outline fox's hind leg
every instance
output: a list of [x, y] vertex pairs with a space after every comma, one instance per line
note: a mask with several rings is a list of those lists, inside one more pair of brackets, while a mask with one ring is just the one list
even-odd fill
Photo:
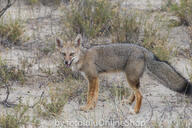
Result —
[[135, 92], [136, 102], [136, 104], [134, 110], [135, 113], [138, 113], [140, 110], [142, 102], [142, 96], [138, 88]]
[[135, 100], [135, 96], [134, 91], [132, 91], [129, 97], [127, 98], [129, 99], [124, 99], [122, 100], [122, 104], [127, 104], [131, 105]]
[[[131, 95], [131, 99], [133, 96], [136, 101], [136, 103], [134, 109], [134, 113], [138, 113], [140, 110], [142, 102], [142, 96], [139, 90], [139, 85], [140, 87], [139, 82], [135, 82], [128, 80], [129, 85], [130, 85], [133, 90], [134, 93], [133, 94], [134, 96]], [[134, 101], [130, 101], [131, 103]]]
[[139, 80], [142, 75], [144, 71], [144, 68], [145, 66], [143, 57], [139, 57], [139, 58], [131, 60], [128, 62], [126, 68], [125, 66], [125, 71], [127, 79], [128, 82], [130, 86], [133, 90], [134, 93], [134, 97], [133, 94], [131, 95], [130, 100], [131, 102], [130, 103], [134, 101], [135, 99], [136, 101], [136, 103], [134, 109], [134, 113], [138, 113], [140, 111], [142, 100], [142, 96], [139, 90], [140, 84]]
[[87, 99], [87, 104], [84, 106], [79, 109], [85, 111], [86, 111], [90, 109], [93, 109], [96, 105], [98, 99], [98, 95], [99, 87], [98, 78], [96, 77], [91, 77], [93, 78], [88, 78], [89, 82], [88, 90]]
[[128, 103], [131, 104], [134, 102], [135, 98], [134, 92], [131, 92], [131, 94], [128, 99]]

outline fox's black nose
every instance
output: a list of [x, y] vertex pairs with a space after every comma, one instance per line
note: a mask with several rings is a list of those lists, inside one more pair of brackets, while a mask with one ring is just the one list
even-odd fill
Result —
[[65, 61], [66, 66], [68, 63], [68, 61]]

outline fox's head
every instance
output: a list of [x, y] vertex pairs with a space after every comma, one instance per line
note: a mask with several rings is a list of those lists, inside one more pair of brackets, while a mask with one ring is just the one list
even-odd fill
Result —
[[58, 49], [63, 58], [64, 62], [64, 64], [68, 65], [66, 66], [69, 67], [74, 63], [78, 62], [79, 58], [80, 58], [80, 54], [82, 45], [82, 38], [80, 34], [76, 37], [75, 41], [70, 41], [64, 42], [61, 40], [57, 38], [56, 40], [57, 46]]

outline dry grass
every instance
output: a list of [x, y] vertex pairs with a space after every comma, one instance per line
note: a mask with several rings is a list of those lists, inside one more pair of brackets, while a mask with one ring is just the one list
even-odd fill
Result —
[[39, 116], [46, 118], [52, 118], [57, 116], [61, 114], [63, 109], [64, 105], [72, 99], [76, 97], [81, 94], [78, 94], [79, 87], [82, 82], [79, 80], [75, 80], [70, 78], [66, 78], [65, 81], [64, 81], [60, 83], [51, 83], [49, 86], [49, 97], [46, 98], [42, 100], [40, 104], [37, 106], [36, 111]]
[[117, 98], [118, 99], [120, 100], [127, 99], [130, 94], [130, 89], [127, 87], [125, 87], [121, 86], [123, 87], [111, 86], [113, 87], [109, 88], [110, 93], [113, 99]]
[[87, 37], [91, 38], [95, 38], [102, 35], [106, 35], [108, 33], [111, 22], [111, 18], [113, 17], [114, 13], [112, 9], [112, 6], [110, 2], [103, 0], [80, 0], [71, 4], [70, 8], [66, 8], [64, 9], [65, 13], [66, 14], [64, 19], [63, 20], [64, 25], [69, 29], [71, 33], [81, 33]]
[[192, 0], [181, 0], [180, 3], [180, 4], [175, 3], [171, 2], [170, 3], [168, 8], [170, 8], [170, 9], [173, 13], [179, 17], [182, 23], [183, 24], [189, 26], [187, 25], [192, 25]]
[[65, 15], [63, 20], [64, 28], [66, 32], [69, 37], [73, 37], [75, 33], [81, 33], [81, 34], [89, 39], [92, 39], [100, 37], [105, 37], [111, 35], [113, 36], [112, 42], [120, 42], [118, 43], [125, 42], [136, 42], [138, 37], [140, 24], [136, 19], [139, 16], [136, 14], [132, 12], [134, 11], [127, 12], [126, 10], [122, 11], [119, 7], [120, 6], [114, 6], [111, 2], [103, 0], [81, 0], [77, 2], [75, 2], [69, 7], [64, 9], [66, 15]]
[[24, 71], [19, 69], [17, 69], [14, 67], [8, 67], [6, 63], [7, 62], [2, 61], [0, 57], [0, 68], [1, 66], [0, 71], [0, 85], [2, 85], [6, 84], [11, 81], [16, 81], [22, 83], [20, 84], [24, 84], [25, 80], [25, 78]]
[[114, 11], [116, 12], [114, 17], [113, 17], [111, 21], [112, 23], [111, 30], [112, 38], [112, 42], [117, 43], [115, 42], [122, 43], [136, 43], [138, 40], [139, 35], [141, 26], [141, 24], [140, 20], [141, 16], [139, 12], [135, 12], [132, 10], [128, 11], [126, 10], [122, 10], [120, 13], [120, 9], [119, 9], [114, 9], [119, 11]]
[[168, 61], [170, 59], [170, 55], [172, 50], [170, 47], [170, 49], [166, 47], [165, 47], [168, 43], [167, 38], [168, 40], [168, 34], [166, 34], [162, 36], [159, 33], [159, 31], [161, 26], [157, 27], [154, 26], [154, 23], [146, 22], [144, 26], [144, 37], [142, 45], [146, 48], [151, 51], [161, 60], [162, 60]]
[[[0, 21], [0, 39], [1, 37], [3, 42], [4, 41], [6, 40], [6, 43], [15, 44], [13, 45], [18, 45], [22, 44], [25, 40], [29, 40], [28, 39], [25, 35], [24, 37], [25, 28], [21, 20], [17, 19], [14, 20], [10, 18], [10, 20], [8, 22], [3, 20]], [[3, 43], [5, 45], [9, 45], [4, 43]]]
[[16, 106], [13, 110], [8, 112], [5, 114], [1, 114], [0, 117], [0, 127], [3, 128], [13, 128], [28, 127], [26, 126], [30, 125], [34, 127], [38, 127], [39, 123], [39, 121], [35, 119], [30, 119], [30, 117], [27, 113], [29, 109], [29, 107], [27, 106], [20, 105]]

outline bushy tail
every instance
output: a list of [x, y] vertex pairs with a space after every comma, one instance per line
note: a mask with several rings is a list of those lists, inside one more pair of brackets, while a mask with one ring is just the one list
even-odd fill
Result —
[[155, 75], [160, 81], [163, 84], [167, 87], [174, 91], [176, 91], [184, 94], [190, 96], [192, 96], [192, 84], [189, 82], [180, 74], [171, 66], [165, 62], [154, 60], [149, 60], [147, 63], [147, 67], [149, 71]]

